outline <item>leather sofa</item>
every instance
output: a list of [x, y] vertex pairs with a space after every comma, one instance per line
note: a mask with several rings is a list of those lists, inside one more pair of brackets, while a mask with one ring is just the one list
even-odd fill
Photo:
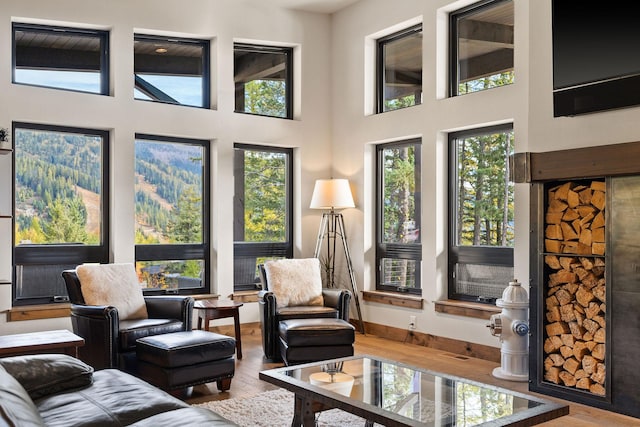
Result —
[[97, 371], [79, 360], [67, 355], [57, 354], [41, 354], [0, 358], [0, 426], [19, 426], [23, 427], [40, 426], [124, 426], [147, 427], [170, 426], [237, 426], [233, 422], [205, 408], [191, 406], [184, 402], [138, 378], [116, 369], [105, 369]]

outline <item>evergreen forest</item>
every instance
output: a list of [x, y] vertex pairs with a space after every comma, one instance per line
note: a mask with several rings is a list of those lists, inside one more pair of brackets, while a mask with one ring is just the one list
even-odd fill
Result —
[[[67, 243], [98, 244], [101, 236], [102, 184], [102, 140], [99, 136], [28, 129], [16, 129], [15, 178], [16, 243], [46, 244]], [[135, 171], [136, 175], [136, 243], [196, 243], [202, 241], [201, 229], [202, 147], [192, 145], [151, 141], [136, 141]]]
[[101, 190], [101, 158], [102, 142], [99, 136], [24, 129], [16, 129], [15, 134], [15, 182], [16, 243], [98, 243], [100, 239], [100, 224], [90, 218], [97, 197], [98, 201]]

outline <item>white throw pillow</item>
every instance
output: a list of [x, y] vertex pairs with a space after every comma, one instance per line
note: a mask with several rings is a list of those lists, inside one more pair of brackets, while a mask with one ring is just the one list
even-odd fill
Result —
[[82, 294], [86, 304], [112, 306], [118, 309], [119, 320], [136, 319], [144, 319], [148, 316], [142, 291], [133, 264], [127, 263], [117, 264], [81, 265], [76, 268], [76, 272], [80, 281]]
[[269, 261], [265, 262], [264, 266], [269, 290], [275, 294], [278, 307], [309, 305], [323, 305], [322, 288], [322, 283], [320, 271], [320, 264], [318, 258], [309, 258], [305, 259], [286, 259]]

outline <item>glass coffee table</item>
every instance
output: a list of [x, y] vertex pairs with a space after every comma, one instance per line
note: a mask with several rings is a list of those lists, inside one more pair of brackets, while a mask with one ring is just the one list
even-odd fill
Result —
[[293, 426], [315, 426], [316, 413], [330, 409], [337, 408], [364, 418], [368, 427], [376, 423], [386, 426], [530, 426], [569, 414], [568, 406], [521, 393], [453, 376], [421, 369], [390, 360], [369, 356], [358, 356], [266, 370], [259, 373], [260, 379], [293, 392], [295, 396]]

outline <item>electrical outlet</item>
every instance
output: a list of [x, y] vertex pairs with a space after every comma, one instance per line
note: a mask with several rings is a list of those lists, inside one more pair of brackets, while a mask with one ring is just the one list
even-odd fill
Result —
[[409, 327], [408, 325], [409, 330], [415, 330], [416, 328], [416, 316], [412, 316], [414, 315], [410, 316], [409, 317]]

